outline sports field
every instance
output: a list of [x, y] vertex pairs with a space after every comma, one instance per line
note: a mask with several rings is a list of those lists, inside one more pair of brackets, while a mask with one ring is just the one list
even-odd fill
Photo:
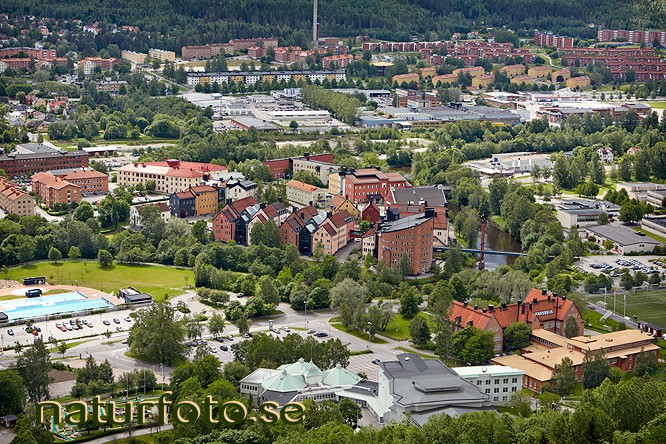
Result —
[[[627, 291], [626, 302], [626, 315], [632, 319], [635, 314], [638, 319], [653, 323], [659, 326], [666, 327], [666, 290], [659, 290], [647, 292], [642, 291], [636, 292]], [[617, 292], [616, 296], [609, 294], [606, 299], [607, 309], [615, 311], [619, 316], [625, 316], [624, 297], [624, 293]], [[601, 295], [592, 295], [587, 298], [592, 302], [604, 301], [604, 294]], [[598, 309], [599, 313], [604, 313], [604, 309]]]
[[157, 300], [163, 299], [165, 294], [173, 296], [183, 293], [183, 286], [195, 283], [192, 269], [151, 265], [132, 265], [116, 264], [101, 269], [95, 261], [61, 261], [56, 264], [46, 261], [21, 266], [9, 268], [7, 274], [8, 278], [20, 279], [27, 276], [45, 276], [51, 285], [77, 285], [93, 288], [109, 294], [112, 290], [115, 294], [119, 288], [132, 286], [141, 291], [149, 293]]

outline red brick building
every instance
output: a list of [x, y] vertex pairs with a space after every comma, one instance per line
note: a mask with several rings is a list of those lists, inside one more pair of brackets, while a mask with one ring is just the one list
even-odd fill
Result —
[[366, 168], [357, 170], [345, 171], [340, 171], [339, 174], [343, 180], [342, 195], [346, 196], [351, 202], [356, 204], [364, 202], [368, 202], [369, 198], [385, 200], [389, 193], [392, 186], [397, 189], [411, 187], [411, 186], [403, 176], [396, 172], [391, 172], [385, 173], [376, 168]]
[[41, 172], [32, 176], [31, 184], [33, 190], [41, 203], [47, 205], [50, 209], [57, 203], [63, 205], [67, 205], [72, 203], [81, 201], [81, 187], [75, 185], [68, 181], [48, 173]]
[[432, 266], [433, 250], [433, 218], [421, 213], [386, 223], [379, 231], [377, 248], [378, 260], [382, 261], [389, 267], [397, 267], [403, 254], [408, 256], [411, 267], [411, 274], [416, 275], [429, 272]]
[[280, 227], [282, 238], [282, 244], [291, 244], [298, 247], [300, 239], [300, 231], [304, 228], [306, 223], [316, 216], [317, 216], [318, 212], [313, 206], [308, 206], [298, 209], [294, 209], [292, 213], [285, 220]]
[[646, 45], [651, 46], [655, 40], [658, 40], [661, 46], [666, 46], [666, 31], [644, 31], [632, 30], [634, 31], [626, 30], [609, 30], [606, 29], [598, 31], [597, 40], [606, 42], [616, 40], [616, 41], [620, 40], [635, 44], [645, 43]]
[[535, 46], [542, 47], [570, 48], [573, 48], [573, 37], [566, 37], [550, 34], [552, 33], [545, 33], [535, 32], [534, 37], [534, 42]]
[[15, 176], [28, 176], [34, 173], [58, 169], [88, 167], [88, 154], [84, 151], [67, 151], [63, 153], [55, 151], [42, 153], [26, 154], [18, 153], [14, 152], [7, 154], [0, 155], [0, 169], [5, 170], [10, 177]]
[[303, 156], [292, 158], [285, 158], [268, 160], [261, 163], [269, 168], [274, 179], [284, 179], [289, 172], [293, 173], [293, 161], [296, 159], [306, 159], [311, 161], [315, 161], [327, 163], [333, 163], [334, 157], [332, 153], [311, 154], [307, 153]]
[[455, 329], [457, 331], [471, 326], [484, 331], [489, 331], [494, 334], [495, 354], [502, 352], [504, 346], [503, 342], [504, 338], [503, 333], [504, 328], [500, 324], [493, 312], [490, 312], [486, 309], [482, 309], [476, 306], [470, 306], [466, 303], [462, 303], [458, 301], [453, 301], [453, 305], [449, 319], [454, 323]]
[[247, 208], [257, 204], [257, 201], [252, 197], [246, 197], [246, 198], [238, 200], [234, 202], [228, 202], [216, 216], [213, 220], [213, 233], [216, 240], [227, 243], [232, 240], [236, 240], [237, 236], [237, 226], [241, 213]]
[[80, 187], [82, 193], [109, 193], [108, 182], [108, 175], [95, 170], [83, 168], [79, 170], [61, 172], [53, 171], [50, 173]]

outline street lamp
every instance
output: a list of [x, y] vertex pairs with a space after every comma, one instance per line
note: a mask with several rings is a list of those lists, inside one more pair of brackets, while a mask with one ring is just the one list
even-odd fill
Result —
[[306, 331], [308, 330], [307, 313], [307, 300], [304, 301], [305, 311], [305, 315], [304, 313], [305, 321], [305, 327]]
[[370, 348], [371, 338], [371, 331], [372, 323], [370, 322], [367, 323], [368, 327], [368, 332], [369, 340], [368, 349]]

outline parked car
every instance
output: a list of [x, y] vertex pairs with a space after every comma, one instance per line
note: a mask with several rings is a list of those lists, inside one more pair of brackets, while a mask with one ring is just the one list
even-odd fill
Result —
[[11, 329], [8, 329], [7, 333], [9, 334], [7, 335], [13, 336], [14, 334], [14, 333], [13, 329], [9, 328]]
[[228, 347], [225, 345], [221, 345], [220, 348], [220, 350], [224, 351], [228, 351]]
[[129, 316], [127, 316], [123, 319], [127, 322], [131, 322], [132, 320], [133, 319]]
[[313, 334], [317, 333], [317, 331], [313, 329], [311, 329], [307, 331], [307, 334]]
[[114, 318], [113, 321], [114, 323], [119, 324], [120, 324], [120, 320], [118, 318]]
[[230, 341], [233, 341], [233, 337], [234, 336], [230, 335], [228, 337], [227, 335], [227, 339]]
[[109, 324], [110, 326], [110, 321], [106, 320], [103, 320], [103, 324], [108, 326]]

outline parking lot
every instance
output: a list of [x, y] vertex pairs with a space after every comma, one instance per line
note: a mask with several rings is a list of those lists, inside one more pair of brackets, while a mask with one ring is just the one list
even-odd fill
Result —
[[662, 272], [666, 272], [666, 261], [663, 256], [654, 255], [642, 256], [622, 256], [618, 255], [612, 256], [596, 255], [598, 256], [589, 256], [581, 259], [573, 266], [580, 271], [588, 273], [598, 274], [603, 271], [607, 271], [611, 277], [618, 277], [622, 272], [622, 270], [626, 268], [633, 272], [641, 271], [646, 274]]

